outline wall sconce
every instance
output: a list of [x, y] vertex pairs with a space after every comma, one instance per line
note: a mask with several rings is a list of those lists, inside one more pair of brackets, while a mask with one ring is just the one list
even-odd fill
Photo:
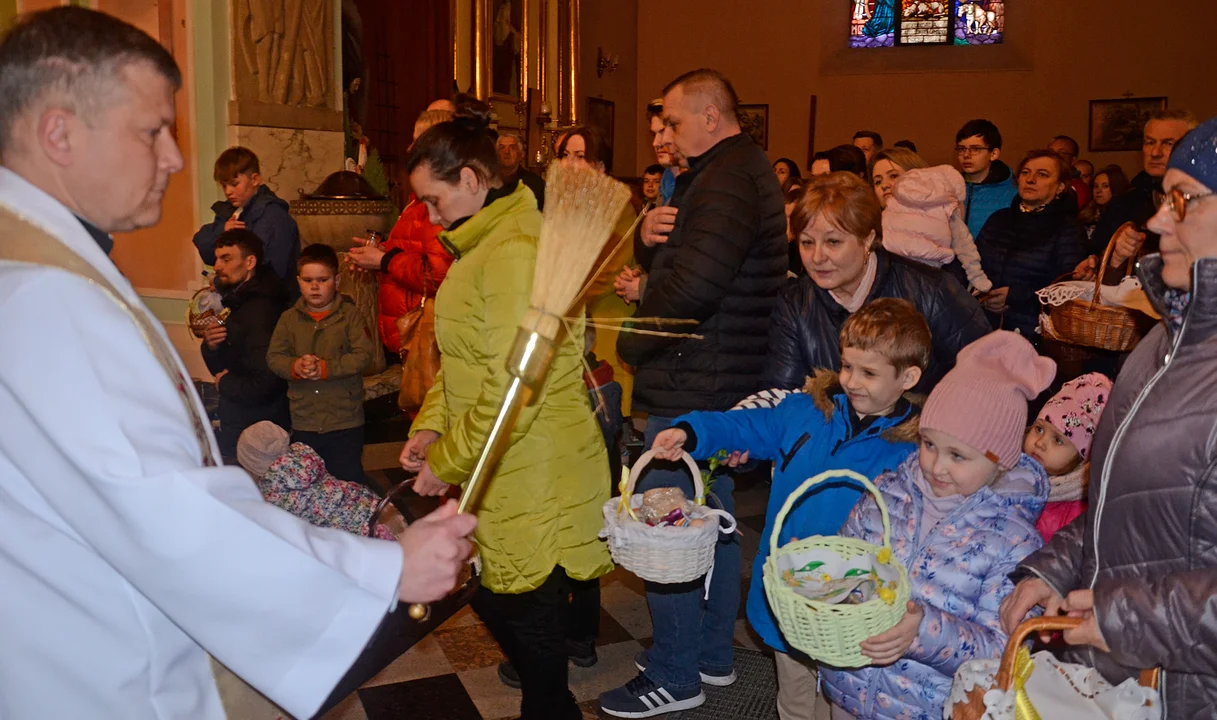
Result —
[[602, 48], [598, 47], [597, 54], [597, 63], [596, 65], [598, 77], [603, 77], [606, 72], [611, 74], [619, 68], [619, 55], [606, 55]]

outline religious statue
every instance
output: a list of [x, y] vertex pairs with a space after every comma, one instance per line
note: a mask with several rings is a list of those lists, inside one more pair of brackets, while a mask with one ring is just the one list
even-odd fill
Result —
[[329, 34], [331, 0], [234, 0], [234, 35], [247, 77], [237, 77], [238, 97], [271, 104], [312, 107], [328, 107], [332, 103], [331, 72], [332, 39]]

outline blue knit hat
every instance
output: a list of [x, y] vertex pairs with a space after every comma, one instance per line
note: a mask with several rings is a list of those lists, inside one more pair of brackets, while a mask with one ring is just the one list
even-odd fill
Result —
[[1192, 130], [1178, 142], [1169, 160], [1168, 168], [1177, 169], [1189, 175], [1212, 190], [1217, 190], [1217, 118], [1212, 118]]

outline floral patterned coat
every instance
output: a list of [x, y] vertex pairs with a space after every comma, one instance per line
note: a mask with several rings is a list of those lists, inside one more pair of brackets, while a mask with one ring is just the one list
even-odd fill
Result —
[[[920, 528], [923, 498], [913, 478], [920, 471], [917, 453], [911, 454], [894, 473], [885, 474], [875, 481], [891, 514], [893, 554], [910, 569], [911, 598], [926, 612], [918, 636], [905, 656], [890, 666], [843, 670], [822, 667], [821, 676], [831, 702], [859, 718], [941, 720], [955, 670], [967, 660], [1000, 656], [1007, 639], [999, 620], [999, 604], [1014, 588], [1008, 576], [1020, 561], [1043, 544], [1035, 524], [1048, 495], [1049, 481], [1040, 465], [1024, 454], [1015, 468], [994, 484], [973, 494], [933, 528]], [[855, 507], [840, 534], [881, 544], [883, 531], [880, 513], [874, 498], [868, 495]]]
[[[294, 442], [287, 452], [274, 461], [264, 476], [256, 481], [264, 500], [316, 526], [340, 529], [360, 535], [367, 535], [368, 523], [379, 499], [373, 491], [357, 483], [340, 480], [327, 471], [324, 461], [309, 445]], [[374, 537], [394, 541], [394, 536], [384, 524], [377, 524]]]

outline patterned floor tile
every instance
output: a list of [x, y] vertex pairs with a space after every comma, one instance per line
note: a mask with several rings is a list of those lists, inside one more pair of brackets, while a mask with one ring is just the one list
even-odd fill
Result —
[[366, 713], [367, 720], [483, 720], [478, 707], [473, 703], [457, 675], [451, 674], [359, 690], [360, 700]]
[[604, 607], [602, 601], [600, 609], [600, 619], [599, 630], [596, 642], [597, 646], [606, 645], [633, 640], [634, 636], [617, 621]]
[[362, 704], [358, 693], [353, 693], [323, 716], [320, 720], [367, 720], [367, 714]]
[[443, 626], [435, 631], [434, 636], [440, 645], [453, 670], [459, 673], [465, 671], [486, 668], [492, 668], [506, 659], [486, 627], [479, 623], [462, 626], [452, 627]]
[[497, 663], [493, 666], [468, 670], [457, 673], [470, 701], [476, 706], [482, 720], [494, 720], [517, 717], [520, 713], [521, 692], [508, 687], [497, 678]]
[[454, 673], [454, 671], [445, 654], [443, 647], [433, 634], [422, 639], [408, 651], [366, 683], [364, 687], [371, 687]]
[[644, 649], [639, 642], [632, 640], [598, 647], [599, 662], [591, 668], [579, 668], [572, 665], [568, 683], [578, 702], [595, 700], [602, 693], [625, 684], [638, 673], [633, 664], [633, 658]]

